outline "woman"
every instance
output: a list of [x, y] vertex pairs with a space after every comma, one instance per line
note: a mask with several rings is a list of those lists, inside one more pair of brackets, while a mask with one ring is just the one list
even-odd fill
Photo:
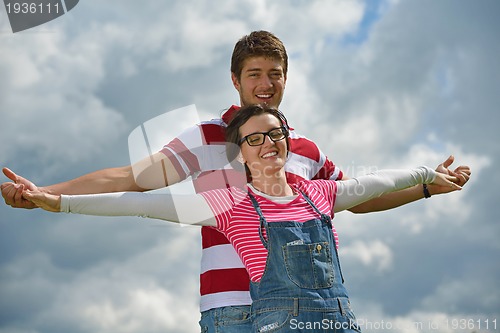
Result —
[[251, 279], [252, 311], [254, 332], [281, 332], [296, 331], [355, 332], [359, 330], [351, 310], [347, 292], [344, 286], [331, 219], [335, 212], [347, 209], [384, 193], [402, 189], [419, 184], [435, 184], [449, 187], [450, 191], [461, 189], [455, 177], [439, 173], [425, 167], [409, 170], [388, 170], [342, 182], [322, 180], [306, 181], [291, 185], [286, 182], [284, 167], [288, 152], [288, 129], [285, 118], [278, 110], [258, 105], [241, 108], [230, 123], [226, 131], [228, 157], [243, 163], [251, 182], [242, 188], [235, 186], [194, 195], [151, 194], [145, 193], [117, 193], [76, 196], [54, 196], [41, 193], [25, 192], [23, 196], [46, 210], [79, 213], [93, 215], [138, 215], [185, 223], [212, 226], [223, 232], [237, 251], [249, 273]]

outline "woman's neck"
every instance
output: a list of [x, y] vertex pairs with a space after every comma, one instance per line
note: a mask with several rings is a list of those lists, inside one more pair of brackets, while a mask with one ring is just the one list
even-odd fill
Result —
[[270, 175], [266, 175], [264, 174], [260, 177], [252, 177], [252, 184], [255, 189], [261, 192], [271, 196], [281, 197], [282, 196], [291, 196], [295, 193], [287, 182], [286, 177], [284, 171], [278, 174]]

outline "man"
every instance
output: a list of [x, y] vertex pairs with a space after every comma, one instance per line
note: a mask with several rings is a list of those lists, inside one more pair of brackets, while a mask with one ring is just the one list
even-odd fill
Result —
[[[221, 118], [198, 124], [186, 130], [156, 153], [135, 165], [101, 170], [61, 183], [39, 188], [43, 191], [56, 194], [79, 194], [126, 191], [143, 191], [169, 186], [192, 176], [195, 189], [201, 191], [225, 186], [233, 180], [234, 172], [226, 166], [225, 154], [209, 154], [224, 150], [224, 128], [234, 112], [238, 111], [238, 107], [232, 105]], [[237, 254], [224, 236], [213, 229], [204, 227], [202, 231], [202, 256], [200, 282], [201, 301], [200, 306], [202, 314], [200, 325], [203, 332], [251, 332], [250, 313], [249, 277]], [[241, 105], [264, 104], [277, 108], [282, 100], [287, 78], [288, 59], [284, 45], [277, 37], [267, 31], [255, 31], [236, 42], [231, 61], [231, 77], [234, 87], [239, 93]], [[291, 131], [291, 150], [285, 169], [288, 181], [293, 182], [303, 179], [321, 178], [339, 180], [346, 179], [341, 170], [330, 161], [313, 142]], [[390, 209], [433, 194], [450, 192], [450, 189], [430, 186], [424, 191], [421, 185], [369, 201], [352, 209], [356, 213]], [[34, 208], [32, 204], [22, 198], [23, 188], [36, 189], [34, 184], [5, 168], [4, 174], [14, 182], [1, 184], [2, 195], [9, 206], [21, 208]], [[464, 185], [470, 174], [469, 167], [459, 167], [454, 171], [446, 170], [453, 161], [452, 156], [437, 168], [460, 178], [460, 185]]]

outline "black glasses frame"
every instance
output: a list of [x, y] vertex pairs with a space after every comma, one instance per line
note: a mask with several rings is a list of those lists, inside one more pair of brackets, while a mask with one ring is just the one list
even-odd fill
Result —
[[[252, 133], [244, 137], [239, 141], [239, 145], [246, 141], [249, 146], [259, 146], [265, 143], [265, 137], [267, 136], [269, 137], [271, 141], [275, 142], [280, 141], [288, 137], [289, 133], [288, 128], [284, 126], [280, 126], [280, 127], [269, 130], [271, 131], [265, 132], [258, 132]], [[257, 144], [256, 144], [250, 141], [249, 138], [257, 135], [260, 139]], [[271, 133], [276, 131], [281, 131], [280, 136], [274, 139], [271, 135]]]

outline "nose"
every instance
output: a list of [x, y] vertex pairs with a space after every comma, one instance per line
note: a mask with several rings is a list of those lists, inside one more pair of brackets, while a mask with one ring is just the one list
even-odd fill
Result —
[[271, 78], [266, 74], [261, 76], [260, 85], [264, 86], [265, 87], [271, 87], [273, 86]]
[[270, 144], [270, 145], [274, 145], [276, 144], [272, 139], [271, 141], [271, 136], [270, 138], [269, 134], [266, 134], [264, 137], [264, 141], [263, 145], [266, 146]]

